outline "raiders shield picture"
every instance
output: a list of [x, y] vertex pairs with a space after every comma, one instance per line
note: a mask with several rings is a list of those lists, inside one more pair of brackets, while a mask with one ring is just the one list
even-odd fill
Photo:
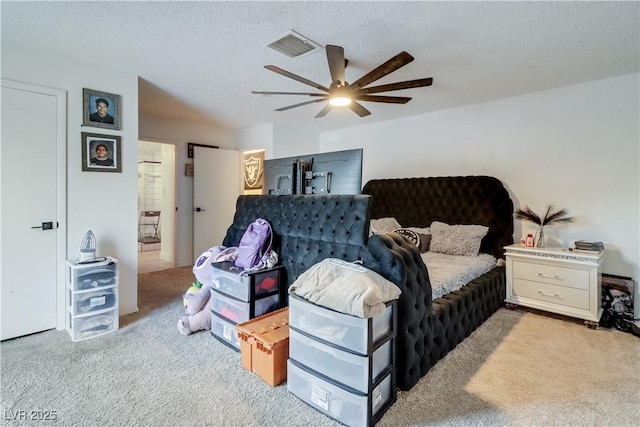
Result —
[[246, 156], [244, 162], [244, 174], [245, 190], [256, 190], [262, 188], [263, 164], [264, 151], [260, 153], [253, 153]]

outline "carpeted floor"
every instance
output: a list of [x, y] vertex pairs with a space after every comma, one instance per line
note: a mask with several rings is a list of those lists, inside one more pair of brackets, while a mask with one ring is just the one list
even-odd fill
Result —
[[[193, 277], [190, 267], [143, 274], [139, 278], [139, 313], [122, 317], [120, 331], [74, 344], [65, 331], [50, 331], [1, 343], [1, 380], [3, 425], [128, 426], [334, 426], [340, 425], [317, 412], [286, 391], [286, 383], [274, 388], [240, 366], [240, 355], [217, 341], [206, 332], [185, 336], [178, 334], [176, 323], [182, 312], [181, 295], [191, 284]], [[398, 393], [398, 400], [380, 420], [377, 426], [640, 426], [640, 339], [630, 334], [608, 329], [591, 330], [576, 321], [519, 310], [501, 309], [475, 332], [442, 360], [411, 391]], [[44, 411], [55, 411], [56, 421], [29, 421], [20, 417], [43, 416]]]

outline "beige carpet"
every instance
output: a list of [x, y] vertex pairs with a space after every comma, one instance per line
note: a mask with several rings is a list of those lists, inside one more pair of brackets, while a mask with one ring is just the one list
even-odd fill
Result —
[[[411, 425], [454, 425], [591, 426], [640, 426], [640, 339], [630, 334], [608, 329], [591, 330], [575, 320], [520, 310], [500, 309], [478, 330], [442, 360], [409, 392], [401, 393], [397, 402], [379, 424], [390, 427], [407, 411], [420, 407], [425, 409], [423, 419], [411, 421]], [[457, 405], [446, 405], [447, 401], [456, 401]]]
[[[121, 318], [120, 331], [73, 344], [65, 331], [50, 331], [1, 343], [1, 375], [3, 425], [117, 426], [339, 426], [336, 422], [309, 407], [286, 390], [286, 383], [274, 388], [240, 366], [240, 355], [212, 338], [207, 331], [184, 337], [177, 332], [176, 323], [182, 312], [181, 296], [194, 279], [190, 266], [145, 274], [139, 277], [139, 313]], [[398, 393], [397, 401], [378, 422], [377, 426], [640, 426], [640, 339], [628, 333], [606, 329], [590, 330], [577, 321], [520, 310], [501, 309], [439, 363], [411, 391]], [[22, 411], [52, 410], [58, 413], [58, 421], [37, 423], [13, 418]]]
[[121, 328], [129, 323], [149, 315], [152, 311], [166, 306], [177, 299], [181, 295], [185, 293], [192, 283], [196, 281], [192, 271], [192, 267], [188, 266], [157, 271], [138, 275], [138, 302], [139, 312], [126, 316], [120, 317], [120, 326]]
[[[640, 426], [640, 339], [630, 334], [610, 329], [589, 329], [580, 320], [522, 308], [515, 310], [502, 309], [482, 326], [482, 334], [473, 334], [437, 365], [410, 392], [400, 392], [398, 401], [377, 425], [393, 426], [406, 417], [402, 414], [411, 414], [411, 422], [402, 425], [431, 425], [435, 424], [470, 425], [482, 420], [482, 414], [487, 413], [487, 424], [495, 424], [497, 413], [501, 423], [508, 425], [531, 425]], [[140, 276], [140, 304], [147, 309], [161, 306], [175, 296], [174, 291], [184, 292], [185, 283], [190, 283], [193, 277], [190, 266], [147, 274]], [[424, 416], [416, 421], [416, 406], [425, 408]]]

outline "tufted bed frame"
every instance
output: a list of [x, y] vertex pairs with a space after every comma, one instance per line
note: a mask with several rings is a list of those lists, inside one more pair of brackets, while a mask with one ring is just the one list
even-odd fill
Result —
[[493, 177], [480, 176], [371, 180], [365, 186], [361, 195], [288, 195], [240, 196], [237, 201], [235, 216], [223, 242], [224, 246], [237, 246], [248, 225], [258, 217], [268, 219], [274, 231], [274, 247], [279, 254], [285, 270], [285, 280], [289, 286], [300, 274], [319, 261], [331, 257], [352, 261], [361, 260], [363, 264], [399, 286], [402, 292], [398, 302], [398, 316], [396, 360], [397, 384], [400, 389], [409, 390], [437, 362], [502, 306], [505, 296], [505, 272], [503, 267], [497, 267], [461, 288], [433, 301], [427, 269], [417, 248], [396, 233], [368, 236], [370, 218], [395, 217], [403, 227], [427, 227], [436, 220], [450, 224], [478, 224], [488, 226], [490, 230], [482, 241], [481, 250], [502, 259], [504, 246], [513, 243], [513, 203], [501, 182]]

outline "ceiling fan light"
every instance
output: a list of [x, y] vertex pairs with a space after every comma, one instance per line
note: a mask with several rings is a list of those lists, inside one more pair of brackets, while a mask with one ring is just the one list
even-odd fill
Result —
[[346, 106], [350, 104], [352, 100], [348, 97], [344, 96], [335, 96], [337, 97], [332, 97], [329, 101], [329, 103], [333, 106], [339, 107]]

